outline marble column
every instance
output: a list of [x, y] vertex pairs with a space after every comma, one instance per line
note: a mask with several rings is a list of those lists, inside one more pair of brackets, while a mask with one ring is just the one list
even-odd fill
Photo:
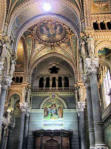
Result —
[[86, 145], [85, 134], [85, 123], [84, 114], [85, 102], [78, 102], [78, 106], [79, 114], [78, 112], [79, 116], [79, 125], [80, 133], [80, 137], [81, 149], [86, 149]]
[[104, 142], [104, 138], [103, 133], [104, 135], [103, 125], [101, 115], [100, 103], [99, 96], [98, 86], [97, 77], [97, 69], [99, 65], [98, 60], [98, 58], [96, 58], [90, 59], [92, 58], [87, 58], [86, 60], [87, 70], [88, 75], [89, 73], [90, 82], [91, 92], [92, 104], [93, 114], [94, 126], [95, 142], [95, 149], [108, 149]]
[[1, 91], [2, 83], [1, 85], [2, 81], [2, 78], [4, 65], [4, 62], [0, 61], [0, 93], [1, 95]]
[[28, 106], [27, 102], [22, 102], [21, 104], [20, 102], [21, 114], [21, 118], [20, 129], [19, 140], [18, 149], [22, 149], [23, 147], [24, 131], [25, 117]]
[[[1, 95], [0, 95], [0, 136], [1, 136], [1, 127], [2, 127], [2, 122], [3, 122], [4, 106], [5, 106], [6, 95], [8, 87], [10, 85], [11, 81], [9, 77], [6, 77], [3, 80], [1, 84]], [[1, 137], [0, 137], [1, 138]], [[1, 140], [1, 139], [0, 139]]]
[[7, 147], [8, 138], [9, 130], [8, 128], [4, 128], [4, 137], [3, 137], [1, 149], [6, 149]]
[[27, 148], [28, 139], [28, 135], [29, 123], [30, 115], [29, 114], [29, 110], [26, 114], [25, 119], [25, 129], [24, 133], [25, 131], [24, 136], [25, 139], [24, 142], [25, 140], [24, 144], [24, 148]]
[[92, 104], [91, 95], [91, 91], [89, 77], [86, 75], [84, 75], [84, 79], [83, 80], [86, 87], [86, 95], [87, 107], [88, 119], [89, 137], [90, 149], [94, 149], [95, 147], [95, 140], [94, 131], [93, 116]]

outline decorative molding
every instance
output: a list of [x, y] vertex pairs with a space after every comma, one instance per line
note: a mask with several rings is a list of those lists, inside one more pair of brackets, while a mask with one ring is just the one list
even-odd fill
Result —
[[[48, 96], [48, 95], [53, 93], [51, 92], [34, 92], [36, 93], [32, 92], [31, 91], [31, 96]], [[55, 91], [57, 92], [53, 92], [55, 93], [59, 96], [73, 96], [74, 94], [74, 92], [63, 92]]]

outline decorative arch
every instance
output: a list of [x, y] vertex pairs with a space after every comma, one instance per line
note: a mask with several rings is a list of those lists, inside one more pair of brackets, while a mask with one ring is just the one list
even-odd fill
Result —
[[[56, 95], [55, 94], [55, 98], [60, 101], [63, 105], [64, 108], [67, 109], [67, 106], [63, 99]], [[44, 100], [40, 106], [40, 110], [41, 109], [45, 108], [43, 107], [46, 102], [52, 98], [51, 96], [49, 97], [48, 97], [45, 99]], [[52, 94], [52, 96], [53, 96], [53, 95]]]
[[10, 100], [12, 96], [16, 94], [17, 95], [20, 97], [20, 102], [22, 98], [22, 97], [21, 93], [17, 91], [14, 91], [10, 92], [10, 93], [8, 97], [8, 102]]
[[[15, 40], [14, 43], [14, 48], [17, 49], [17, 44], [23, 33], [30, 27], [35, 24], [41, 19], [47, 17], [52, 18], [50, 17], [55, 18], [60, 21], [69, 26], [75, 33], [75, 34], [79, 35], [80, 31], [80, 7], [76, 7], [79, 5], [78, 2], [75, 2], [73, 3], [66, 0], [55, 1], [53, 2], [55, 6], [56, 5], [55, 3], [61, 3], [59, 10], [56, 9], [52, 9], [50, 13], [47, 14], [47, 13], [41, 10], [40, 10], [42, 3], [42, 1], [40, 0], [37, 1], [33, 0], [29, 0], [31, 1], [26, 1], [20, 4], [13, 12], [11, 16], [11, 17], [7, 18], [9, 19], [8, 24], [9, 22], [8, 31], [8, 36], [13, 36]], [[66, 11], [70, 13], [68, 13], [61, 11], [60, 10], [64, 9], [64, 8], [68, 10]], [[26, 15], [22, 12], [29, 12], [29, 10], [32, 11]], [[28, 7], [32, 8], [34, 9], [28, 9], [30, 8]], [[13, 29], [13, 34], [12, 31], [12, 27]], [[36, 11], [33, 10], [37, 9], [36, 10]], [[65, 15], [63, 14], [65, 13]]]
[[[62, 60], [66, 61], [71, 67], [73, 71], [74, 76], [75, 74], [78, 74], [76, 73], [77, 71], [75, 65], [69, 60], [66, 57], [60, 54], [57, 53], [55, 52], [47, 54], [39, 59], [31, 66], [29, 70], [29, 73], [31, 77], [33, 72], [36, 66], [37, 67], [37, 65], [44, 60], [52, 56], [55, 56], [55, 57], [61, 58]], [[75, 79], [77, 79], [75, 78]], [[76, 77], [76, 76], [75, 76]]]
[[96, 55], [98, 58], [98, 52], [100, 49], [107, 48], [111, 49], [111, 41], [103, 41], [98, 44], [97, 45], [95, 48]]
[[[13, 11], [12, 16], [11, 14], [9, 18], [10, 20], [10, 25], [9, 23], [8, 33], [12, 33], [11, 32], [10, 30], [13, 25], [13, 24], [15, 20], [23, 11], [24, 9], [25, 11], [27, 7], [28, 9], [31, 5], [36, 6], [37, 3], [39, 9], [39, 6], [41, 9], [41, 6], [43, 2], [44, 1], [38, 0], [39, 1], [32, 0], [28, 0], [30, 1], [26, 1], [22, 3]], [[71, 12], [72, 10], [74, 14], [75, 13], [76, 18], [78, 15], [79, 18], [77, 19], [80, 19], [80, 7], [78, 7], [79, 5], [77, 2], [73, 3], [66, 0], [61, 0], [59, 1], [58, 1], [60, 4], [60, 1], [62, 6], [64, 3], [64, 6], [68, 6], [66, 7], [70, 8]], [[51, 13], [54, 14], [52, 9]], [[36, 14], [37, 17], [37, 15], [40, 16], [38, 15], [40, 14]], [[52, 4], [54, 3], [51, 4], [53, 5], [56, 3]], [[37, 13], [37, 11], [35, 12]]]
[[18, 101], [20, 101], [20, 96], [17, 94], [12, 94], [9, 99], [9, 103], [11, 99], [11, 98], [17, 96], [19, 97], [14, 99], [17, 99], [15, 100], [14, 100], [14, 104]]
[[110, 68], [111, 71], [111, 64], [108, 60], [104, 59], [102, 59], [99, 61], [100, 65], [104, 66], [103, 65], [109, 68]]
[[[16, 109], [18, 107], [20, 113], [20, 107], [19, 107], [20, 100], [20, 96], [17, 94], [12, 94], [9, 99], [8, 103], [8, 107], [7, 107], [10, 112], [13, 112], [13, 115]], [[17, 106], [17, 105], [18, 105], [18, 106]]]
[[59, 21], [61, 23], [63, 23], [70, 27], [73, 32], [74, 32], [77, 37], [79, 36], [79, 31], [77, 31], [78, 29], [76, 27], [74, 28], [75, 25], [72, 24], [70, 20], [69, 20], [63, 16], [54, 14], [50, 14], [46, 15], [41, 15], [33, 18], [29, 21], [24, 24], [20, 29], [20, 31], [18, 33], [17, 37], [14, 38], [16, 39], [14, 43], [15, 49], [17, 49], [18, 42], [25, 31], [27, 31], [27, 29], [36, 24], [42, 20], [46, 19], [50, 18], [48, 19], [53, 19]]

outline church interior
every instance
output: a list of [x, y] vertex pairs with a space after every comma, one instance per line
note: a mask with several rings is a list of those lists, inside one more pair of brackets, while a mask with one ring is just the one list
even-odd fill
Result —
[[111, 149], [111, 0], [0, 0], [0, 149]]

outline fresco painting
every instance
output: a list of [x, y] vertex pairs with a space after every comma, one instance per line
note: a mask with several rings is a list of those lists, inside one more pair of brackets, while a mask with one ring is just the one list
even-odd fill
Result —
[[62, 119], [63, 117], [63, 106], [61, 102], [59, 100], [55, 99], [49, 99], [44, 105], [44, 119], [47, 120], [53, 120]]

